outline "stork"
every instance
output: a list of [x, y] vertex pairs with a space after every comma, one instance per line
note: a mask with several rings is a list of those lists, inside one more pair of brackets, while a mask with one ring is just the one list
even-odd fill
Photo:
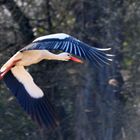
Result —
[[[89, 45], [67, 34], [63, 33], [56, 33], [58, 34], [53, 34], [40, 37], [36, 39], [31, 43], [22, 49], [20, 50], [14, 55], [1, 67], [0, 72], [0, 79], [3, 79], [7, 86], [11, 91], [17, 99], [19, 103], [31, 118], [38, 123], [41, 127], [44, 126], [48, 128], [50, 127], [52, 128], [56, 127], [59, 123], [59, 121], [56, 112], [55, 112], [53, 107], [48, 99], [43, 92], [35, 83], [33, 79], [30, 74], [26, 71], [25, 66], [29, 66], [33, 64], [35, 64], [43, 60], [54, 60], [67, 61], [71, 60], [79, 63], [83, 63], [83, 61], [78, 58], [74, 57], [77, 56], [89, 61], [90, 63], [96, 65], [94, 66], [99, 66], [108, 65], [112, 59], [113, 55], [105, 53], [105, 51], [107, 51], [111, 48], [98, 48], [92, 47]], [[57, 54], [55, 54], [49, 51], [52, 50], [60, 50], [64, 52]]]

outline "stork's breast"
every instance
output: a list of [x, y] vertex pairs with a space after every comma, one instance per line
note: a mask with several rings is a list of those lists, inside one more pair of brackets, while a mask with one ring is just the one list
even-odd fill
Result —
[[31, 51], [26, 51], [22, 52], [23, 55], [21, 61], [20, 61], [16, 64], [22, 66], [27, 66], [38, 63], [38, 61], [39, 63], [42, 59], [41, 55], [42, 57], [41, 52], [42, 51], [36, 50], [29, 50]]

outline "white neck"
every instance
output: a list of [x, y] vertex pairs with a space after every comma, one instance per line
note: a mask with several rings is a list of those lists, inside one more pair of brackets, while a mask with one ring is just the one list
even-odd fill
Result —
[[44, 59], [49, 60], [55, 60], [66, 61], [64, 58], [64, 53], [56, 54], [50, 52], [46, 50], [45, 49], [42, 53]]

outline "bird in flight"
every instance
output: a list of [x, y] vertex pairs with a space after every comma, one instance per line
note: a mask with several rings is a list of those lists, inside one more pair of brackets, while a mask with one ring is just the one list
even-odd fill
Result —
[[[36, 39], [31, 43], [22, 49], [20, 50], [14, 55], [1, 67], [0, 72], [0, 81], [2, 78], [9, 89], [10, 89], [13, 94], [17, 99], [19, 103], [22, 107], [32, 119], [38, 123], [41, 127], [45, 126], [47, 128], [54, 128], [59, 125], [59, 121], [56, 113], [48, 98], [46, 98], [44, 93], [43, 92], [35, 83], [31, 75], [26, 71], [25, 66], [29, 66], [33, 64], [35, 64], [43, 60], [52, 60], [67, 61], [71, 60], [76, 62], [79, 63], [83, 63], [83, 60], [87, 60], [88, 61], [96, 66], [101, 66], [108, 65], [112, 60], [113, 56], [112, 54], [108, 54], [105, 52], [111, 49], [109, 48], [98, 48], [92, 47], [89, 45], [67, 34], [63, 33], [56, 33], [58, 34], [53, 34], [40, 37]], [[52, 50], [60, 50], [64, 52], [57, 54], [55, 54], [49, 51]], [[81, 57], [82, 59], [82, 60], [76, 57], [75, 56]]]

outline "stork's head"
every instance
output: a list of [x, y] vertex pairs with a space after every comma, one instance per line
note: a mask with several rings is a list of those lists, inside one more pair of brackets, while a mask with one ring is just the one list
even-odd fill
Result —
[[83, 61], [75, 57], [68, 53], [64, 52], [59, 54], [58, 53], [59, 59], [59, 60], [66, 61], [72, 60], [73, 61], [79, 63], [83, 63]]

